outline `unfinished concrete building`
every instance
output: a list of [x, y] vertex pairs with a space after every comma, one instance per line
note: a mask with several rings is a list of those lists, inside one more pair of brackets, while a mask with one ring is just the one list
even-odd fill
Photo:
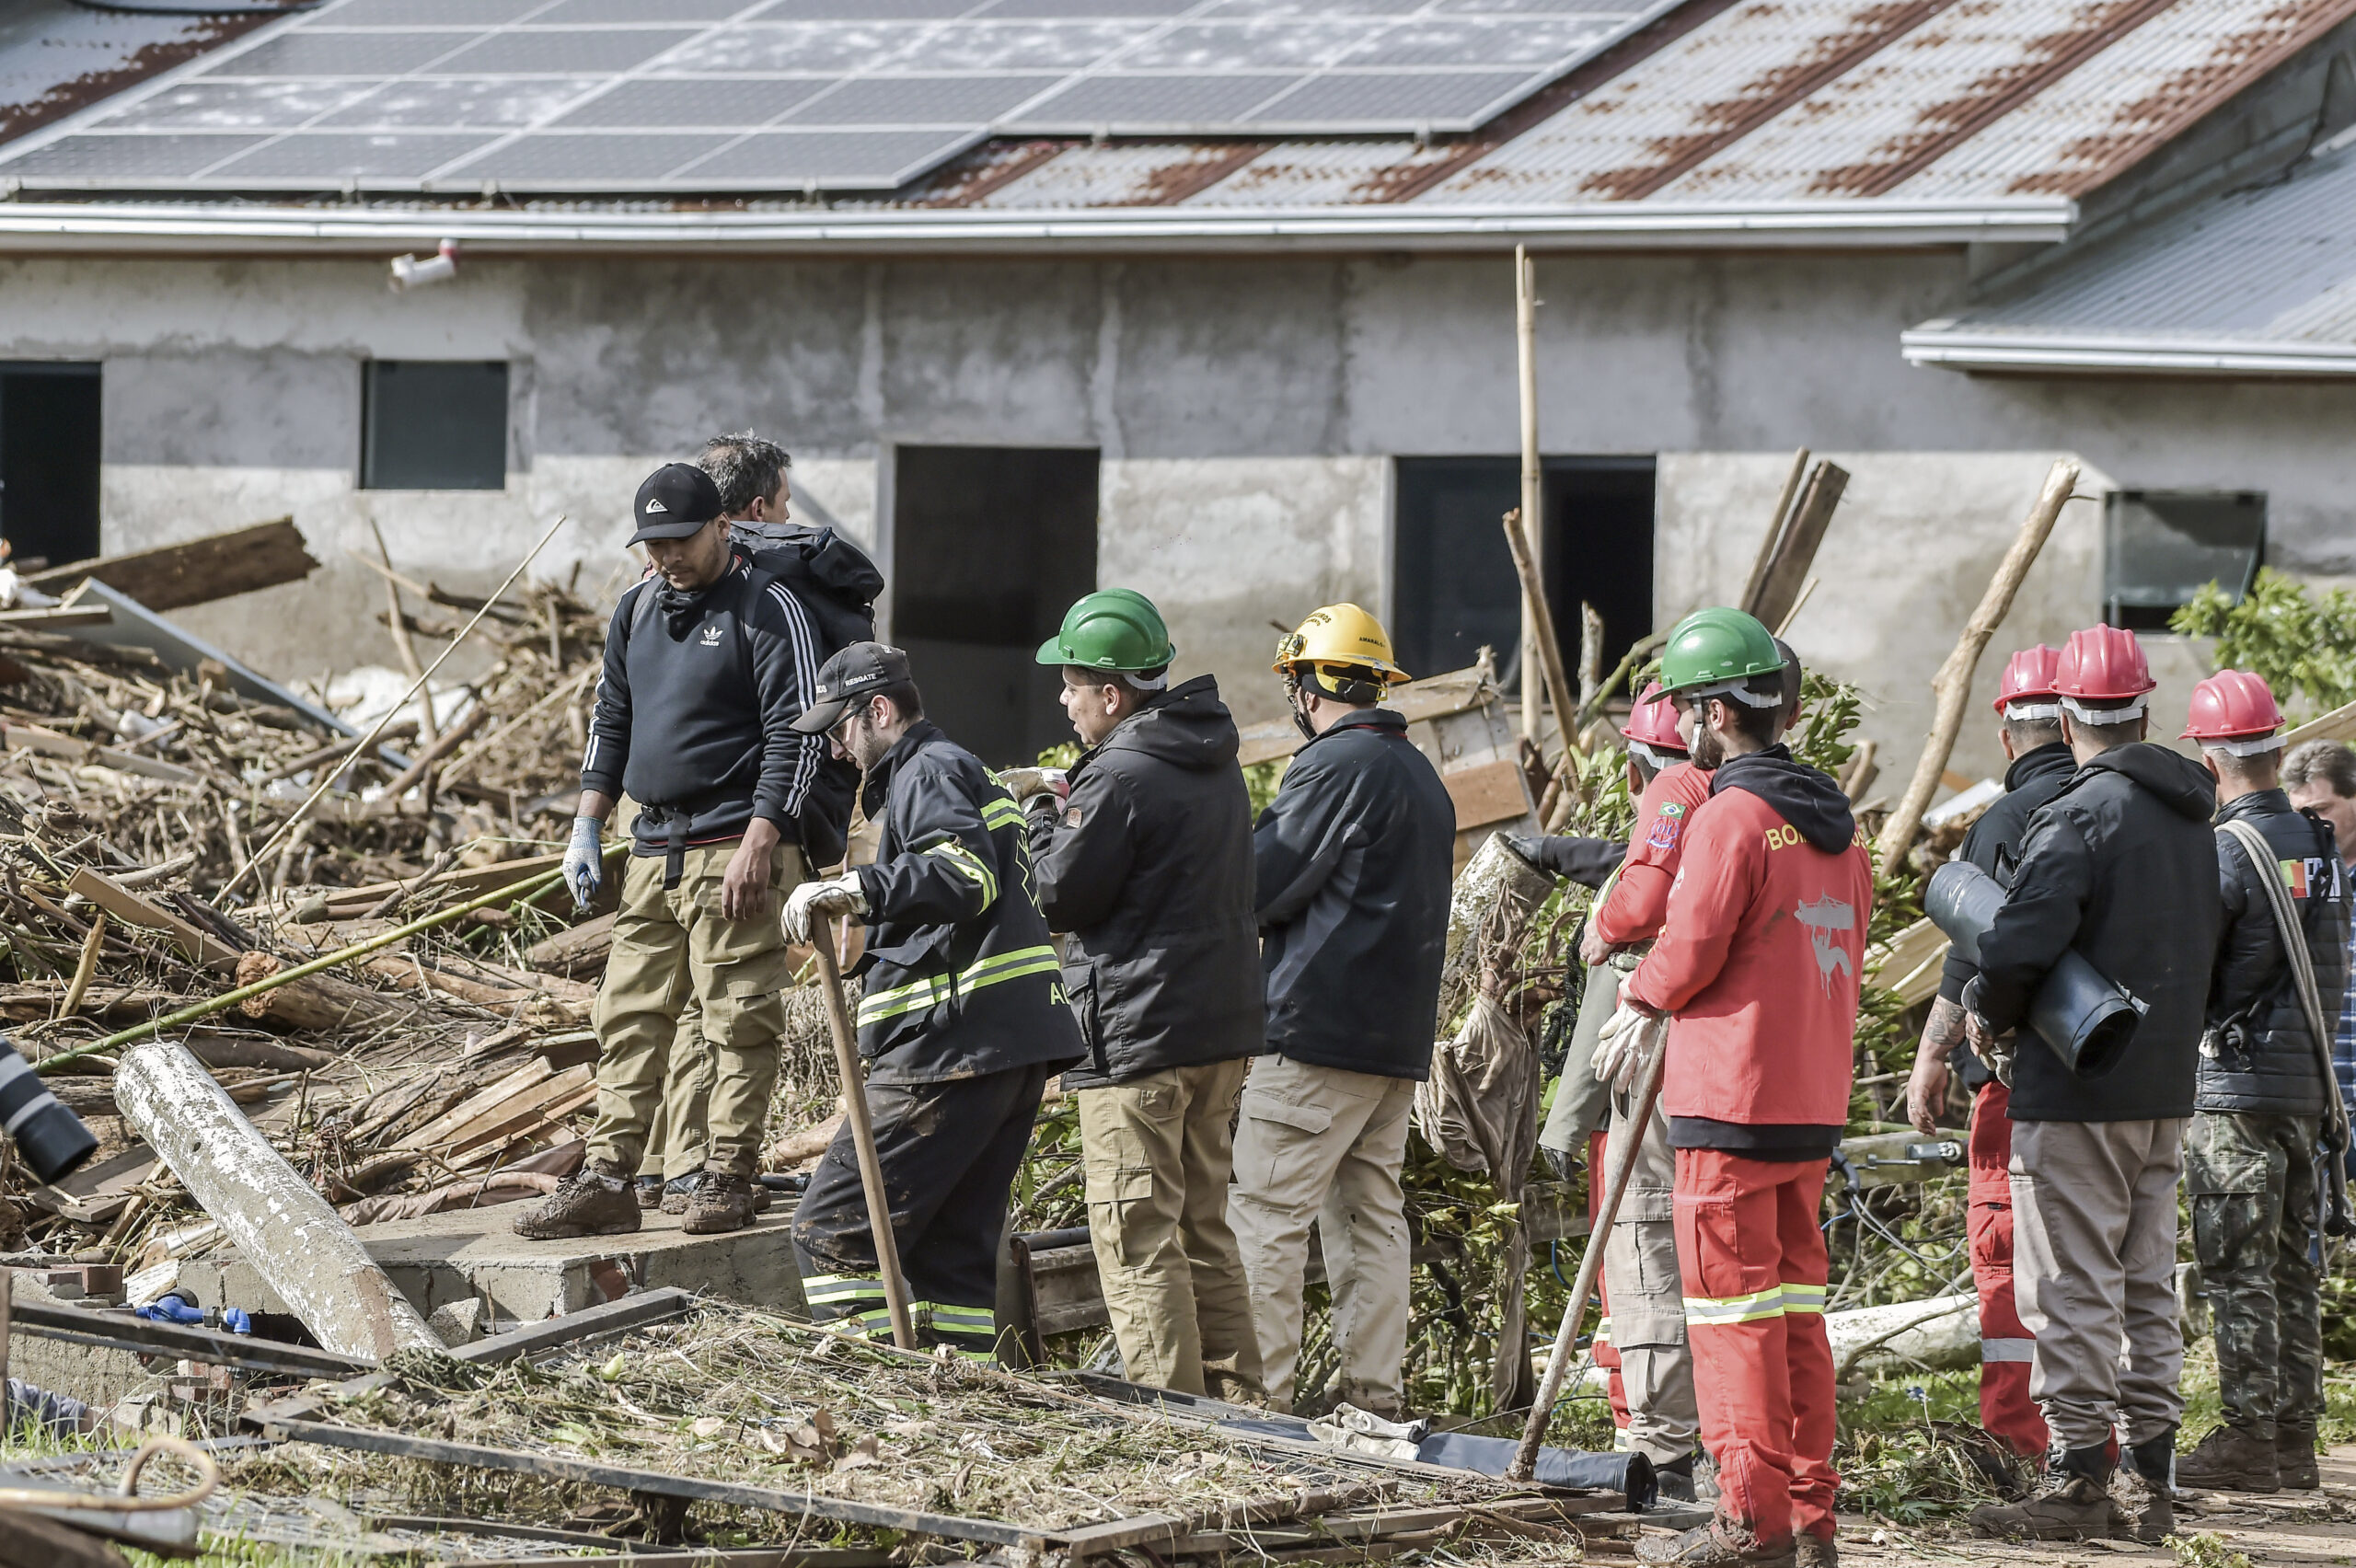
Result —
[[[1271, 624], [1346, 597], [1383, 613], [1418, 673], [1514, 646], [1517, 592], [1496, 518], [1518, 493], [1512, 247], [1535, 253], [1547, 573], [1560, 624], [1601, 611], [1606, 652], [1743, 582], [1796, 446], [1853, 473], [1791, 636], [1812, 663], [1865, 684], [1884, 755], [1911, 755], [1928, 714], [1927, 683], [2057, 453], [2087, 471], [2004, 636], [2051, 640], [2101, 616], [2153, 629], [2197, 582], [2276, 566], [2337, 574], [2356, 552], [2356, 0], [1669, 0], [1624, 9], [1522, 5], [813, 0], [339, 0], [289, 16], [141, 17], [32, 0], [0, 36], [0, 524], [18, 553], [73, 559], [292, 513], [329, 571], [190, 618], [228, 648], [285, 675], [387, 658], [375, 580], [347, 558], [380, 528], [399, 571], [458, 586], [494, 581], [557, 513], [572, 517], [543, 571], [616, 573], [635, 481], [714, 431], [754, 428], [792, 450], [799, 506], [867, 542], [892, 581], [884, 613], [953, 731], [1005, 762], [1064, 734], [1032, 649], [1081, 589], [1135, 585], [1170, 612], [1184, 667], [1212, 669], [1247, 718], [1275, 713]], [[394, 293], [387, 265], [448, 242], [456, 277]], [[1997, 761], [1974, 723], [1957, 761], [1976, 777]]]

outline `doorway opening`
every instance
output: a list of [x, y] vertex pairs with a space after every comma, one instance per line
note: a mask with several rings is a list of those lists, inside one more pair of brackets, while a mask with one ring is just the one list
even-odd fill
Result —
[[[1399, 457], [1393, 563], [1393, 638], [1403, 666], [1418, 677], [1468, 667], [1483, 646], [1492, 648], [1497, 677], [1507, 690], [1519, 689], [1520, 590], [1499, 519], [1520, 502], [1518, 457]], [[1593, 605], [1604, 622], [1600, 663], [1606, 674], [1651, 627], [1656, 460], [1648, 456], [1559, 456], [1542, 459], [1542, 547], [1548, 602], [1566, 664], [1575, 678], [1582, 658], [1582, 602]]]
[[1057, 699], [1060, 676], [1034, 663], [1039, 645], [1056, 631], [1071, 602], [1096, 586], [1099, 453], [1093, 449], [901, 445], [894, 450], [892, 624], [894, 640], [907, 651], [929, 715], [955, 741], [993, 767], [1031, 766], [1042, 749], [1074, 738]]
[[99, 555], [100, 509], [100, 364], [76, 362], [0, 362], [0, 528], [18, 566], [37, 562], [58, 566]]

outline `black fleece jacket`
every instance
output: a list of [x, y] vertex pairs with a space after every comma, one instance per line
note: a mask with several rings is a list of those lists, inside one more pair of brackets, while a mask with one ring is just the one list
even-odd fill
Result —
[[2246, 793], [2219, 809], [2218, 822], [2247, 821], [2265, 836], [2272, 859], [2255, 866], [2240, 840], [2221, 827], [2216, 836], [2224, 927], [2212, 983], [2197, 1097], [2200, 1111], [2322, 1116], [2327, 1085], [2262, 878], [2278, 877], [2292, 894], [2313, 965], [2326, 1027], [2337, 1027], [2348, 975], [2349, 897], [2341, 863], [2329, 824], [2292, 806], [2283, 790], [2274, 789]]
[[662, 594], [662, 580], [649, 577], [623, 594], [611, 619], [581, 779], [583, 789], [617, 797], [626, 791], [644, 808], [633, 829], [633, 853], [649, 856], [665, 853], [669, 814], [685, 814], [687, 843], [701, 845], [740, 836], [756, 815], [776, 823], [787, 841], [797, 844], [826, 744], [824, 737], [797, 734], [790, 727], [810, 700], [818, 663], [807, 615], [789, 592], [773, 582], [758, 593], [750, 569], [740, 556], [711, 587], [667, 606], [641, 597]]
[[1155, 696], [1082, 756], [1071, 772], [1069, 798], [1033, 797], [1028, 828], [1040, 907], [1051, 930], [1069, 933], [1061, 971], [1090, 1059], [1062, 1075], [1068, 1090], [1115, 1085], [1164, 1069], [1257, 1055], [1266, 1048], [1250, 802], [1239, 765], [1239, 732], [1212, 677], [1204, 674]]
[[2222, 925], [2216, 845], [2210, 821], [2215, 803], [2214, 781], [2198, 763], [2155, 744], [2137, 743], [2113, 748], [2085, 764], [2030, 821], [2006, 901], [1980, 943], [1981, 973], [1968, 989], [1965, 1003], [1999, 1034], [2020, 1027], [2036, 990], [2062, 951], [2073, 947], [2100, 973], [2125, 987], [2145, 1009], [2122, 1064], [2092, 1083], [2076, 1078], [2035, 1032], [2020, 1029], [2009, 1115], [2015, 1121], [2105, 1122], [2186, 1117], [2194, 1110], [2195, 1076], [2212, 970]]
[[[2004, 776], [2004, 793], [1990, 805], [1966, 835], [1959, 851], [1959, 858], [2008, 886], [2018, 861], [2030, 818], [2037, 810], [2060, 793], [2075, 773], [2078, 766], [2068, 745], [2056, 741], [2014, 758]], [[1951, 950], [1945, 963], [1939, 996], [1959, 1005], [1966, 986], [1978, 972], [1969, 961]], [[1988, 1074], [1981, 1067], [1977, 1081], [1985, 1082]], [[1969, 1083], [1974, 1075], [1967, 1068], [1964, 1075]]]
[[1849, 848], [1857, 830], [1849, 801], [1835, 780], [1820, 770], [1796, 761], [1786, 745], [1779, 744], [1760, 751], [1727, 757], [1711, 772], [1710, 795], [1730, 789], [1743, 790], [1766, 801], [1815, 848], [1825, 854], [1838, 854]]

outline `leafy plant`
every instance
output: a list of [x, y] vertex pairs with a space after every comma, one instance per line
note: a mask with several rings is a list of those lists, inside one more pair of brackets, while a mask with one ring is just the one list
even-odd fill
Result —
[[2356, 594], [2336, 588], [2315, 594], [2280, 571], [2261, 567], [2250, 591], [2237, 605], [2215, 581], [2206, 584], [2169, 619], [2170, 628], [2178, 634], [2215, 638], [2218, 667], [2246, 669], [2262, 676], [2287, 709], [2297, 706], [2310, 712], [2327, 711], [2356, 699]]

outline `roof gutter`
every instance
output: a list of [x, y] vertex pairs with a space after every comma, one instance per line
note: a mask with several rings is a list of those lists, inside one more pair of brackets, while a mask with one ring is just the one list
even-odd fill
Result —
[[2317, 344], [2121, 334], [2036, 334], [2032, 332], [1959, 329], [1934, 322], [1901, 334], [1900, 350], [1908, 363], [1983, 374], [2097, 374], [2227, 378], [2335, 377], [2356, 375], [2356, 344]]
[[1980, 242], [2039, 243], [2065, 238], [2077, 213], [2073, 202], [2040, 199], [1966, 204], [1858, 201], [1738, 205], [1628, 202], [1568, 206], [1373, 205], [1301, 209], [1122, 208], [1037, 211], [907, 208], [796, 212], [540, 211], [484, 207], [350, 208], [179, 203], [0, 202], [0, 252], [382, 254], [453, 238], [482, 254], [583, 250], [783, 254], [842, 252], [1034, 252], [1043, 250], [1500, 249], [1525, 243], [1560, 248], [1932, 248]]

